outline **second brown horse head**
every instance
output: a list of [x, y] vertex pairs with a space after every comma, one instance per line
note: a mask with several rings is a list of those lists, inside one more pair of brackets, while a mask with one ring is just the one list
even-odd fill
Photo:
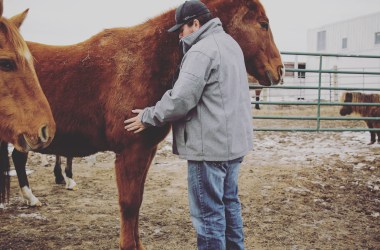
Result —
[[276, 85], [280, 83], [284, 74], [284, 68], [279, 51], [275, 43], [272, 33], [268, 17], [262, 4], [257, 0], [236, 0], [232, 1], [210, 0], [205, 0], [204, 2], [210, 9], [213, 14], [221, 19], [225, 29], [240, 45], [244, 53], [246, 63], [247, 73], [252, 75], [258, 80], [260, 84], [268, 86], [272, 85]]
[[0, 2], [0, 122], [0, 141], [4, 141], [12, 143], [17, 149], [25, 152], [34, 149], [46, 147], [52, 140], [55, 133], [55, 124], [49, 104], [40, 86], [33, 64], [33, 58], [25, 42], [21, 36], [18, 30], [24, 20], [28, 11], [22, 13], [9, 19], [2, 17], [3, 7], [3, 1]]

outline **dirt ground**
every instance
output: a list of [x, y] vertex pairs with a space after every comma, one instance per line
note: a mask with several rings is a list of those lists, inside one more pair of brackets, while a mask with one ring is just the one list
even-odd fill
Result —
[[[380, 249], [380, 144], [368, 146], [369, 132], [317, 133], [291, 132], [255, 132], [253, 140], [256, 148], [246, 156], [241, 169], [239, 181], [247, 249]], [[113, 166], [114, 154], [110, 152], [96, 153], [96, 163], [92, 164], [89, 158], [75, 158], [73, 167], [74, 177], [79, 187], [78, 191], [68, 191], [61, 185], [54, 184], [53, 170], [54, 160], [51, 156], [49, 165], [41, 166], [41, 154], [32, 153], [28, 161], [28, 168], [33, 171], [29, 178], [33, 192], [43, 203], [42, 207], [28, 208], [19, 197], [19, 190], [16, 176], [12, 178], [10, 203], [4, 209], [0, 209], [0, 249], [118, 249], [119, 227], [119, 217], [115, 179], [115, 174]], [[170, 145], [171, 139], [167, 138], [162, 144], [148, 175], [140, 217], [141, 235], [145, 245], [149, 250], [196, 249], [196, 237], [189, 217], [187, 201], [187, 173], [186, 162], [171, 154]]]

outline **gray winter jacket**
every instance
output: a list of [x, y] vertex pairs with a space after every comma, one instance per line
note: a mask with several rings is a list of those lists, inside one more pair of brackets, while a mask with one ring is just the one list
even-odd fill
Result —
[[173, 122], [173, 153], [178, 154], [181, 158], [198, 161], [228, 161], [244, 156], [252, 147], [252, 118], [248, 82], [243, 53], [240, 47], [234, 39], [224, 32], [221, 22], [218, 18], [214, 18], [205, 24], [197, 31], [182, 39], [185, 54], [181, 64], [180, 74], [173, 88], [165, 93], [161, 100], [154, 106], [145, 109], [142, 115], [142, 121], [145, 126], [162, 126], [168, 122]]

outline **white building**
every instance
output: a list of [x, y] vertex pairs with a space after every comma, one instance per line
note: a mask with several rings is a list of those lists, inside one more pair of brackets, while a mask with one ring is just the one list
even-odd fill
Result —
[[[322, 26], [308, 31], [308, 52], [315, 53], [324, 53], [358, 55], [363, 55], [380, 56], [380, 12], [372, 14]], [[380, 72], [380, 59], [356, 58], [338, 57], [324, 57], [322, 63], [322, 68], [326, 70], [352, 71], [363, 72]], [[380, 88], [380, 75], [348, 74], [323, 74], [322, 81], [323, 86], [351, 87], [356, 88], [360, 87], [365, 88]], [[320, 62], [319, 57], [308, 57], [306, 63], [308, 69], [319, 69]], [[318, 83], [318, 74], [306, 73], [305, 84]], [[338, 91], [323, 91], [323, 99], [329, 99], [336, 100], [338, 95]]]
[[[305, 100], [305, 89], [274, 89], [268, 88], [270, 89], [264, 89], [261, 94], [262, 100], [267, 101], [294, 101]], [[285, 74], [283, 84], [286, 86], [305, 86], [305, 72], [291, 72], [287, 71]], [[306, 69], [306, 62], [302, 61], [298, 61], [300, 57], [303, 61], [304, 59], [304, 57], [294, 56], [286, 56], [282, 55], [283, 62], [286, 69]]]

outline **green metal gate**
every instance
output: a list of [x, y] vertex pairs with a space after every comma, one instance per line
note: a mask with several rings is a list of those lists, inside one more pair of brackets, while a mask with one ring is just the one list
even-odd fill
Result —
[[[285, 72], [298, 72], [304, 75], [309, 74], [317, 74], [318, 81], [314, 84], [305, 84], [305, 86], [287, 85], [288, 84], [270, 87], [251, 85], [250, 89], [260, 88], [292, 90], [290, 89], [309, 90], [316, 90], [315, 100], [303, 101], [266, 101], [252, 102], [252, 104], [258, 104], [262, 106], [270, 105], [280, 107], [287, 108], [295, 106], [311, 106], [315, 108], [315, 113], [311, 115], [297, 115], [293, 116], [285, 115], [260, 115], [260, 112], [255, 113], [253, 117], [254, 121], [261, 120], [282, 120], [293, 121], [312, 121], [314, 125], [306, 127], [287, 127], [283, 126], [270, 128], [266, 127], [255, 126], [254, 131], [281, 131], [294, 132], [298, 131], [303, 132], [329, 132], [352, 131], [379, 131], [379, 129], [371, 129], [364, 127], [360, 128], [334, 127], [324, 127], [320, 125], [324, 121], [352, 121], [375, 120], [380, 120], [380, 117], [354, 117], [350, 116], [346, 117], [325, 115], [321, 114], [322, 107], [333, 106], [337, 107], [345, 105], [366, 106], [380, 106], [380, 103], [344, 103], [337, 101], [327, 101], [321, 98], [321, 91], [358, 91], [373, 92], [380, 91], [380, 79], [370, 87], [359, 86], [351, 87], [327, 86], [322, 80], [323, 74], [346, 75], [356, 75], [363, 76], [363, 81], [365, 76], [369, 75], [376, 76], [380, 76], [380, 56], [362, 55], [325, 54], [319, 53], [280, 52], [284, 56], [304, 56], [315, 57], [319, 59], [319, 68], [314, 70], [310, 69], [293, 69], [287, 68]], [[379, 59], [378, 68], [374, 71], [358, 71], [327, 69], [323, 69], [323, 59], [328, 57], [341, 58], [349, 58]]]

